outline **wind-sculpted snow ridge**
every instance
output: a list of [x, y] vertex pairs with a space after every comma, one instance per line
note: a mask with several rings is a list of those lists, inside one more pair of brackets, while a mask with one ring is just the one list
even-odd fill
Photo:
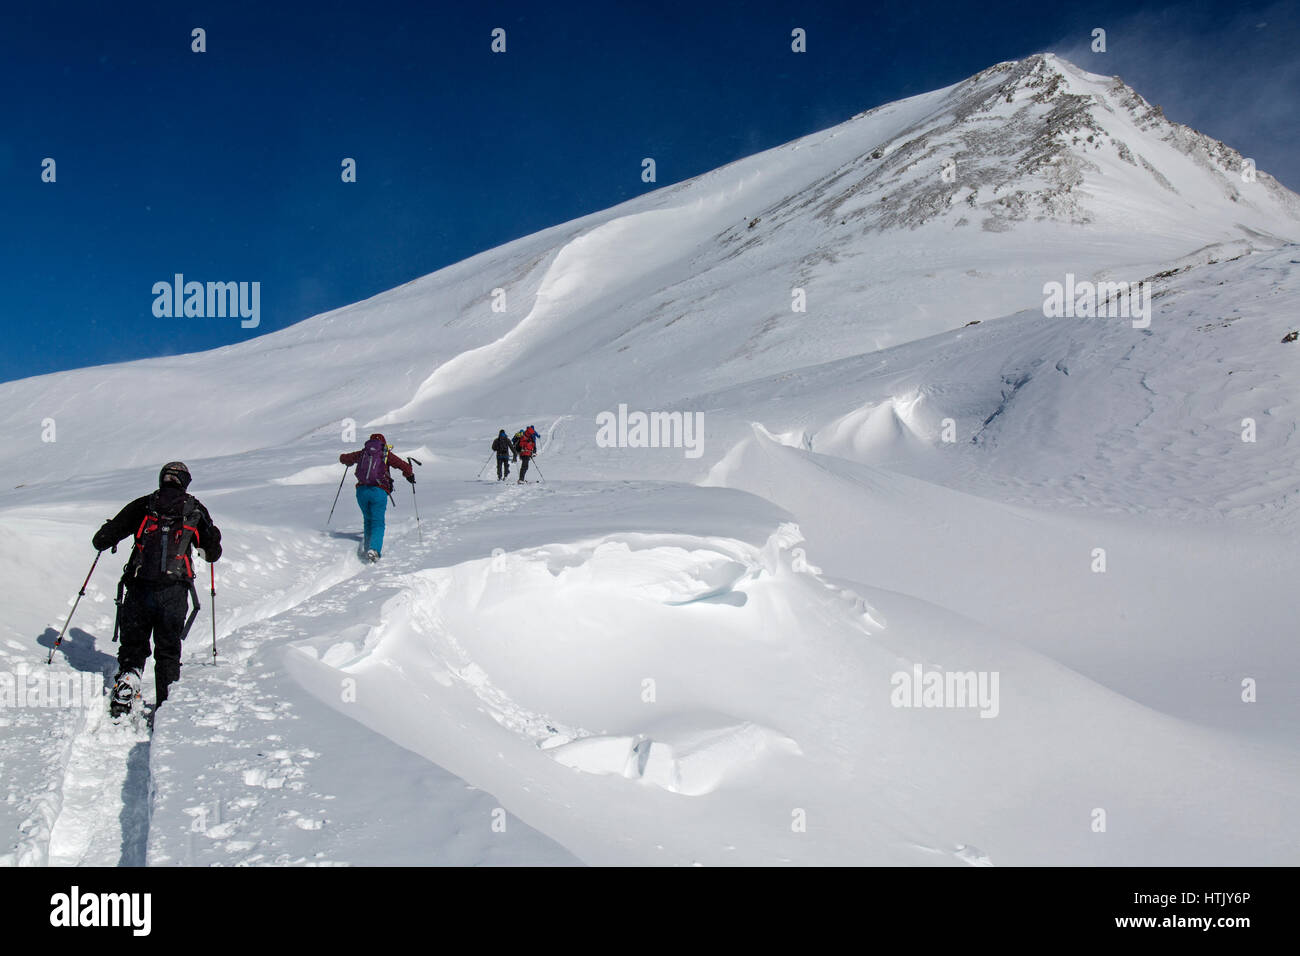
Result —
[[[1291, 613], [1285, 582], [1300, 571], [1290, 539], [1249, 526], [1171, 524], [1149, 520], [1133, 523], [1091, 513], [1001, 503], [855, 459], [818, 454], [796, 444], [779, 442], [756, 424], [711, 470], [705, 484], [744, 489], [797, 512], [811, 551], [828, 573], [856, 577], [933, 602], [1022, 642], [1130, 698], [1171, 714], [1237, 730], [1265, 733], [1283, 746], [1292, 743], [1297, 681], [1285, 663], [1292, 652], [1283, 640]], [[1222, 683], [1235, 666], [1274, 674], [1284, 695], [1270, 703], [1271, 717], [1240, 702]], [[1104, 561], [1121, 555], [1127, 573], [1112, 573]], [[864, 546], [864, 542], [897, 543], [900, 547]], [[1205, 589], [1189, 590], [1189, 581], [1207, 582]]]
[[[711, 409], [704, 466], [711, 468], [750, 436], [754, 421], [777, 443], [890, 469], [1004, 502], [1182, 522], [1229, 521], [1265, 532], [1296, 528], [1300, 515], [1294, 475], [1300, 474], [1300, 408], [1289, 385], [1296, 346], [1285, 342], [1300, 304], [1300, 244], [1265, 249], [1244, 241], [1208, 246], [1142, 278], [1154, 287], [1151, 327], [1137, 330], [1126, 319], [1046, 319], [1040, 307], [884, 350], [759, 378], [742, 385], [691, 396], [683, 405]], [[699, 480], [705, 468], [667, 459], [661, 464], [681, 480]]]
[[[996, 633], [1007, 625], [1028, 638], [1014, 588], [971, 602], [988, 577], [950, 586], [970, 568], [925, 535], [953, 528], [974, 552], [1001, 531], [961, 527], [963, 507], [979, 522], [979, 503], [922, 494], [917, 515], [905, 503], [923, 486], [885, 475], [855, 486], [824, 458], [758, 436], [739, 473], [764, 477], [756, 487], [773, 500], [795, 501], [780, 489], [798, 488], [828, 507], [807, 547], [789, 523], [756, 542], [711, 534], [609, 532], [401, 574], [371, 622], [301, 640], [286, 660], [297, 680], [340, 712], [496, 795], [504, 807], [588, 863], [890, 863], [980, 865], [996, 862], [1273, 859], [1275, 844], [1248, 836], [1238, 814], [1242, 800], [1257, 800], [1222, 782], [1224, 761], [1291, 793], [1300, 783], [1274, 754], [1160, 714], [1073, 672]], [[1091, 793], [1101, 779], [1108, 782], [1096, 799], [1150, 830], [1150, 843], [1088, 841], [1089, 828], [1046, 811], [1070, 794]], [[898, 684], [929, 672], [987, 679], [989, 695], [946, 710], [898, 698]], [[1008, 565], [1033, 594], [1051, 581], [1041, 544], [1063, 532], [1030, 527], [1025, 565], [1013, 549]], [[899, 582], [933, 581], [928, 602], [852, 582], [862, 576], [883, 580], [901, 558], [908, 569]], [[562, 497], [531, 498], [527, 519], [544, 529], [566, 512]], [[1170, 819], [1165, 801], [1191, 788], [1203, 796], [1195, 809]], [[1004, 614], [989, 628], [939, 607], [960, 605], [984, 616], [1000, 600]], [[1027, 521], [988, 505], [992, 530]], [[717, 490], [699, 489], [683, 498], [704, 505]], [[864, 567], [857, 541], [878, 556]], [[848, 538], [828, 538], [822, 524], [842, 530]], [[929, 564], [929, 573], [913, 573], [911, 559]], [[1088, 667], [1103, 653], [1094, 636]], [[961, 785], [961, 802], [942, 796]], [[1260, 793], [1258, 812], [1275, 805]]]
[[706, 202], [699, 200], [677, 208], [649, 210], [612, 219], [571, 240], [554, 257], [543, 276], [528, 314], [497, 341], [463, 352], [438, 367], [419, 388], [410, 403], [368, 423], [368, 428], [411, 419], [416, 411], [448, 393], [478, 383], [505, 368], [526, 361], [532, 365], [544, 360], [548, 339], [558, 336], [588, 342], [602, 338], [603, 315], [629, 305], [643, 289], [653, 289], [677, 277], [670, 268], [691, 256], [726, 207], [716, 199]]
[[[439, 366], [409, 402], [378, 420], [390, 422], [453, 409], [469, 414], [500, 404], [501, 389], [484, 386], [502, 373], [558, 413], [609, 407], [627, 381], [662, 402], [711, 387], [907, 342], [963, 324], [1041, 307], [1044, 283], [1074, 275], [1134, 282], [1212, 248], [1267, 249], [1300, 237], [1300, 199], [1263, 173], [1246, 177], [1246, 160], [1231, 148], [1164, 119], [1123, 83], [1086, 73], [1049, 54], [991, 68], [960, 84], [873, 110], [841, 125], [618, 207], [560, 247], [515, 325], [499, 339]], [[802, 312], [791, 312], [792, 288], [817, 299]], [[565, 379], [585, 382], [580, 397]]]
[[[404, 591], [385, 606], [383, 619], [363, 634], [323, 647], [318, 640], [302, 648], [325, 664], [363, 681], [375, 671], [402, 674], [402, 693], [426, 696], [433, 685], [478, 699], [474, 707], [569, 768], [642, 780], [676, 793], [695, 795], [711, 791], [770, 752], [798, 753], [798, 744], [778, 731], [689, 702], [680, 687], [642, 673], [671, 645], [708, 655], [710, 648], [789, 640], [794, 597], [772, 582], [775, 575], [803, 598], [836, 607], [845, 615], [839, 626], [868, 635], [884, 626], [868, 605], [850, 592], [817, 581], [805, 562], [802, 577], [789, 574], [797, 529], [783, 526], [762, 549], [733, 540], [674, 535], [619, 534], [587, 541], [505, 553], [486, 560], [412, 574]], [[529, 622], [520, 640], [517, 621]], [[660, 680], [667, 700], [657, 697]]]

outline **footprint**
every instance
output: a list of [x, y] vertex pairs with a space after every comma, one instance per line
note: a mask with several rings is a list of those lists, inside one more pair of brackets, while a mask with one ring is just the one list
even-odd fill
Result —
[[958, 845], [953, 852], [954, 856], [971, 866], [991, 867], [994, 865], [989, 857], [976, 847], [968, 845]]
[[958, 844], [949, 850], [922, 844], [911, 844], [914, 848], [927, 853], [939, 855], [946, 855], [950, 854], [970, 866], [981, 866], [990, 867], [994, 865], [989, 857], [978, 848], [970, 845]]

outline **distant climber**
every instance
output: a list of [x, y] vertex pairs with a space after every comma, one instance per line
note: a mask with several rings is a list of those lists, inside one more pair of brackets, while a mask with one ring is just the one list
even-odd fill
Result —
[[375, 562], [381, 557], [385, 528], [385, 511], [394, 486], [389, 471], [393, 468], [399, 469], [410, 484], [416, 484], [412, 464], [393, 454], [382, 433], [373, 433], [360, 451], [341, 454], [338, 460], [346, 466], [356, 465], [356, 498], [363, 517], [363, 536], [361, 550], [368, 561]]
[[529, 467], [529, 463], [536, 453], [536, 445], [537, 433], [533, 426], [529, 425], [520, 435], [518, 442], [518, 454], [521, 461], [519, 476], [517, 480], [520, 483], [524, 482]]
[[490, 447], [496, 453], [497, 475], [497, 480], [501, 481], [506, 479], [510, 472], [509, 466], [513, 448], [512, 444], [503, 428]]
[[[142, 670], [150, 654], [152, 636], [157, 705], [167, 700], [169, 686], [180, 677], [182, 644], [198, 607], [190, 555], [192, 546], [199, 548], [205, 560], [213, 564], [222, 554], [221, 535], [204, 506], [186, 491], [192, 478], [188, 468], [181, 462], [169, 462], [159, 471], [159, 490], [128, 503], [115, 517], [106, 521], [91, 539], [97, 551], [115, 548], [118, 543], [133, 534], [135, 540], [118, 589], [117, 631], [120, 635], [117, 673], [109, 706], [114, 717], [129, 710], [140, 695]], [[190, 613], [189, 598], [194, 596], [194, 613]]]

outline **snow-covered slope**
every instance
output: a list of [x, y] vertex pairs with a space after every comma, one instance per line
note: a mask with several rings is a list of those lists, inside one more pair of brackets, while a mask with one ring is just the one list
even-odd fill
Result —
[[[218, 570], [216, 665], [206, 595], [181, 684], [148, 730], [106, 726], [95, 708], [4, 708], [0, 815], [11, 863], [106, 863], [1295, 863], [1300, 679], [1291, 631], [1299, 448], [1290, 332], [1300, 301], [1300, 201], [1264, 173], [1244, 182], [1239, 153], [1166, 119], [1128, 88], [1047, 55], [995, 66], [958, 85], [869, 111], [837, 127], [478, 256], [380, 296], [234, 347], [0, 384], [0, 440], [19, 452], [0, 464], [0, 664], [71, 676], [110, 670], [115, 557], [105, 555], [53, 667], [41, 664], [92, 556], [87, 540], [101, 519], [150, 486], [160, 462], [183, 457], [229, 544]], [[346, 418], [421, 457], [418, 528], [403, 488], [381, 566], [360, 567], [348, 490], [327, 530]], [[1067, 276], [1153, 283], [1150, 326], [1115, 318], [1044, 318], [1044, 284]], [[699, 449], [607, 447], [596, 418], [619, 409], [703, 414]], [[496, 431], [533, 422], [544, 435], [540, 485], [474, 481]], [[919, 674], [974, 681], [964, 706], [918, 706], [898, 689]], [[45, 418], [56, 420], [57, 442], [40, 441]]]
[[[558, 414], [599, 410], [626, 398], [662, 406], [712, 388], [918, 339], [965, 324], [1041, 305], [1043, 282], [1107, 271], [1135, 281], [1209, 244], [1240, 240], [1265, 246], [1300, 239], [1300, 200], [1261, 170], [1253, 183], [1241, 182], [1241, 156], [1228, 147], [1166, 120], [1131, 90], [1047, 54], [996, 66], [952, 87], [880, 107], [838, 126], [605, 211], [511, 243], [373, 298], [246, 343], [209, 352], [77, 371], [0, 385], [0, 427], [6, 435], [36, 433], [47, 416], [58, 422], [60, 441], [41, 446], [42, 465], [55, 473], [128, 467], [165, 455], [229, 454], [333, 430], [343, 417], [365, 422], [505, 414], [526, 394], [529, 406]], [[34, 478], [29, 463], [15, 459], [0, 466], [6, 485]], [[106, 419], [79, 413], [90, 396], [116, 412]], [[791, 311], [794, 288], [806, 291], [807, 312]], [[506, 311], [493, 311], [494, 289], [504, 290]]]

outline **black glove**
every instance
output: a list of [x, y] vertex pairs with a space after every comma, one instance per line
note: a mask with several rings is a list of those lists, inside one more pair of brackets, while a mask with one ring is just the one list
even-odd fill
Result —
[[406, 479], [412, 486], [417, 482], [413, 473], [408, 473], [404, 475]]
[[220, 544], [214, 544], [200, 549], [203, 553], [204, 559], [209, 563], [215, 563], [221, 557], [222, 551]]
[[115, 546], [117, 542], [107, 535], [101, 530], [92, 537], [92, 546], [97, 551], [103, 551]]

